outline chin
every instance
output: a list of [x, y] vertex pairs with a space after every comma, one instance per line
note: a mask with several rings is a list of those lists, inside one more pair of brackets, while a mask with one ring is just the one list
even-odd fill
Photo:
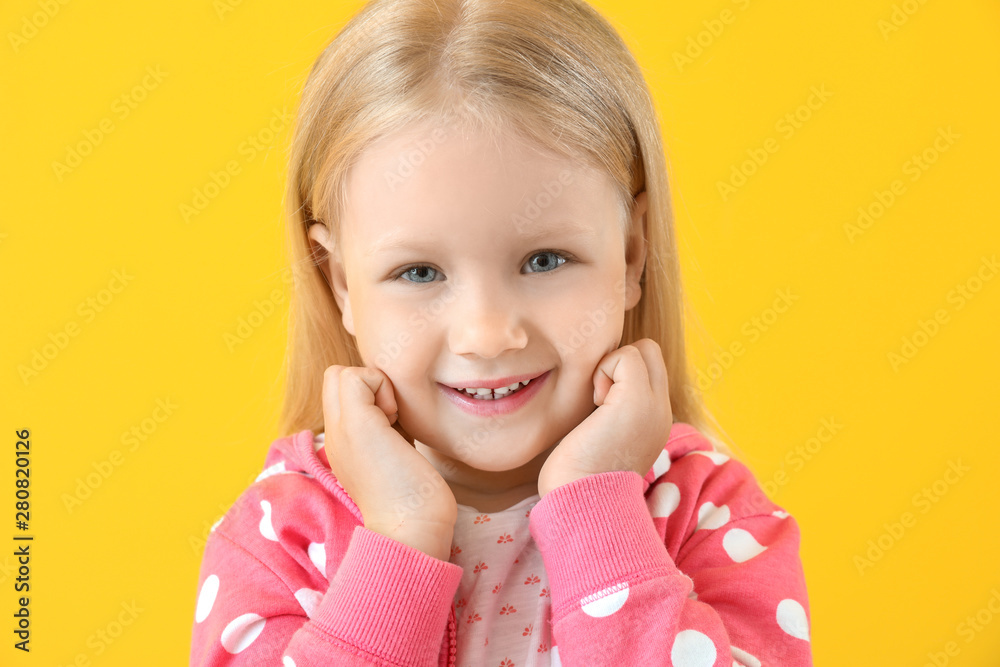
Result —
[[484, 457], [473, 456], [468, 460], [461, 459], [469, 466], [486, 472], [504, 472], [514, 470], [528, 466], [549, 448], [540, 443], [530, 447], [500, 447], [505, 455], [501, 458], [497, 456], [498, 452], [488, 452], [495, 455], [488, 460], [480, 460]]
[[[421, 441], [423, 444], [437, 453], [455, 460], [471, 468], [485, 472], [506, 472], [520, 468], [530, 463], [542, 450], [537, 450], [537, 447], [512, 447], [503, 442], [490, 443], [460, 442], [443, 446], [438, 443]], [[505, 456], [498, 456], [501, 452]]]

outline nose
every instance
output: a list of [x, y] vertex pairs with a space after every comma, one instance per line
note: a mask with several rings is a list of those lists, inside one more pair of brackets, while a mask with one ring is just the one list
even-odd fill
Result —
[[449, 337], [449, 345], [453, 353], [459, 355], [473, 355], [483, 358], [494, 358], [509, 350], [523, 349], [527, 342], [527, 333], [524, 326], [523, 301], [507, 287], [494, 282], [484, 280], [475, 284], [470, 283], [457, 290], [459, 295], [451, 314]]

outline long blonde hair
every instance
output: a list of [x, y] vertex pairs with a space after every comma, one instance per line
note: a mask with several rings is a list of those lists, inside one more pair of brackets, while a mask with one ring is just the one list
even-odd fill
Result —
[[555, 154], [576, 159], [607, 172], [616, 186], [621, 212], [629, 211], [637, 193], [647, 190], [647, 255], [639, 304], [625, 314], [622, 345], [647, 337], [660, 344], [668, 374], [673, 418], [695, 426], [720, 450], [731, 453], [692, 379], [684, 345], [684, 302], [664, 153], [654, 104], [640, 68], [614, 28], [585, 1], [572, 0], [371, 0], [343, 27], [315, 61], [303, 89], [291, 144], [285, 204], [287, 250], [293, 277], [284, 399], [279, 427], [283, 434], [323, 430], [322, 387], [324, 370], [330, 365], [363, 366], [354, 338], [343, 328], [341, 314], [306, 233], [310, 224], [325, 224], [336, 246], [345, 196], [346, 173], [365, 148], [380, 138], [425, 120], [441, 119], [489, 133], [493, 137], [512, 132]]

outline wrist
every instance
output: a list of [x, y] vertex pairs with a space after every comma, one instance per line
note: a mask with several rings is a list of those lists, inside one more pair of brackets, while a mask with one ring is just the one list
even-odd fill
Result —
[[370, 529], [394, 540], [423, 552], [428, 555], [443, 561], [449, 561], [453, 537], [453, 530], [437, 529], [424, 529], [416, 530], [404, 528], [388, 529], [374, 526]]

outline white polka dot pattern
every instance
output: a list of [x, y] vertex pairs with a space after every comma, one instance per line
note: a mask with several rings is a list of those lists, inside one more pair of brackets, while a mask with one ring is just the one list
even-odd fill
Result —
[[681, 631], [676, 636], [671, 651], [671, 661], [675, 667], [712, 667], [715, 662], [717, 653], [713, 642], [708, 636], [698, 631], [689, 629]]
[[669, 482], [661, 482], [655, 487], [646, 501], [652, 518], [663, 518], [668, 517], [678, 508], [680, 501], [680, 494], [679, 489], [676, 484]]
[[[542, 554], [527, 532], [537, 497], [513, 513], [481, 513], [463, 505], [449, 560], [461, 566], [462, 578], [454, 599], [457, 667], [475, 664], [503, 667], [561, 666], [560, 649], [554, 645], [554, 632], [586, 662], [618, 665], [645, 664], [631, 649], [647, 655], [669, 655], [674, 667], [711, 667], [717, 664], [759, 667], [774, 660], [773, 647], [781, 647], [783, 667], [811, 665], [807, 599], [798, 556], [798, 524], [785, 512], [767, 500], [745, 466], [722, 453], [701, 448], [709, 444], [690, 427], [676, 422], [670, 440], [642, 480], [640, 512], [660, 521], [635, 521], [619, 498], [595, 496], [621, 487], [621, 476], [576, 488], [623, 511], [603, 514], [600, 524], [576, 524], [571, 500], [548, 507], [531, 527], [575, 542], [565, 551]], [[357, 513], [332, 476], [307, 474], [325, 467], [322, 433], [310, 449], [304, 435], [269, 452], [258, 483], [211, 527], [194, 613], [194, 655], [203, 655], [216, 665], [242, 652], [244, 661], [264, 655], [280, 656], [281, 667], [303, 664], [353, 664], [351, 650], [306, 633], [290, 648], [290, 617], [314, 618], [344, 554], [327, 551], [346, 548]], [[618, 570], [611, 562], [581, 562], [578, 554], [599, 553], [642, 539], [639, 526], [663, 542], [668, 560], [647, 545], [636, 552], [641, 570]], [[356, 598], [348, 611], [327, 609], [328, 632], [342, 624], [371, 613], [372, 605]], [[405, 572], [391, 569], [372, 588], [391, 585]], [[559, 624], [551, 624], [554, 599], [560, 603]], [[560, 578], [549, 583], [549, 560]], [[665, 617], [681, 627], [666, 632]], [[734, 622], [742, 634], [726, 634]], [[634, 578], [642, 570], [656, 576]], [[690, 590], [678, 601], [677, 590]], [[742, 647], [728, 645], [730, 636]], [[551, 524], [558, 516], [561, 530]]]
[[195, 619], [197, 623], [203, 622], [208, 616], [212, 610], [219, 590], [220, 580], [217, 575], [213, 574], [205, 579], [198, 597]]
[[732, 658], [734, 658], [734, 665], [741, 665], [745, 667], [762, 667], [762, 663], [759, 659], [747, 652], [732, 645], [730, 648]]
[[728, 456], [720, 452], [712, 451], [705, 451], [699, 450], [688, 453], [691, 455], [700, 455], [709, 458], [715, 465], [721, 465], [729, 460]]
[[784, 599], [777, 605], [776, 614], [776, 619], [779, 626], [784, 632], [793, 637], [807, 641], [810, 641], [808, 622], [805, 610], [801, 604], [795, 600], [791, 599]]
[[310, 543], [307, 550], [308, 556], [310, 560], [316, 567], [319, 572], [327, 579], [326, 568], [326, 554], [325, 545], [321, 543]]
[[255, 481], [260, 481], [268, 477], [285, 472], [286, 468], [286, 461], [279, 461], [279, 462], [267, 468], [258, 475]]
[[312, 589], [304, 588], [296, 591], [294, 595], [296, 599], [305, 612], [308, 618], [314, 618], [315, 611], [323, 597], [323, 593]]
[[259, 524], [259, 530], [262, 536], [271, 541], [279, 541], [273, 527], [271, 513], [272, 508], [270, 502], [266, 500], [261, 500], [260, 505], [263, 511], [263, 515]]
[[670, 469], [671, 463], [670, 455], [668, 450], [664, 449], [660, 453], [657, 458], [652, 467], [654, 475], [654, 479], [658, 479]]
[[609, 616], [622, 608], [629, 596], [629, 587], [627, 582], [622, 582], [581, 600], [581, 606], [584, 612], [591, 617], [598, 618]]
[[706, 529], [710, 530], [719, 528], [726, 524], [730, 518], [730, 511], [727, 505], [724, 504], [717, 508], [711, 501], [705, 503], [699, 508], [697, 530]]
[[221, 642], [226, 651], [232, 654], [238, 654], [250, 646], [263, 630], [267, 620], [254, 613], [246, 613], [231, 621], [224, 629], [221, 636]]
[[759, 544], [755, 538], [747, 531], [743, 529], [735, 528], [728, 531], [723, 538], [723, 548], [729, 556], [734, 562], [741, 563], [746, 561], [756, 556], [766, 550], [766, 547]]

